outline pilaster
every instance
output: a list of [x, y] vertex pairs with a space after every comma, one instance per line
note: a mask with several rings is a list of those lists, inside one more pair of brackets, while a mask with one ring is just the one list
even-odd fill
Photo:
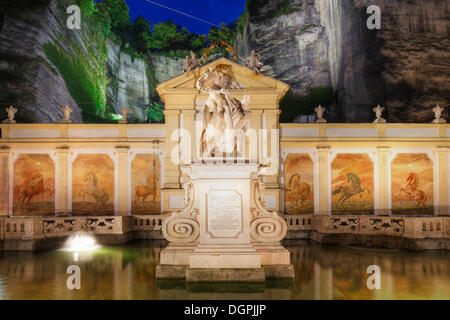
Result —
[[388, 172], [388, 155], [390, 148], [388, 147], [377, 147], [378, 167], [378, 210], [377, 215], [389, 215], [389, 207], [388, 198], [389, 200], [388, 176], [391, 172]]
[[128, 196], [127, 184], [128, 180], [127, 178], [128, 168], [128, 154], [129, 146], [117, 146], [116, 149], [118, 153], [118, 211], [118, 215], [122, 216], [126, 216], [128, 214], [127, 210]]
[[319, 179], [319, 207], [318, 214], [328, 214], [329, 212], [329, 179], [329, 156], [330, 146], [317, 146], [318, 151]]
[[179, 156], [180, 152], [179, 147], [179, 138], [180, 120], [179, 118], [180, 114], [180, 110], [173, 110], [175, 109], [167, 110], [164, 111], [165, 115], [166, 141], [165, 171], [165, 181], [164, 188], [169, 189], [179, 189], [180, 185]]
[[10, 148], [7, 146], [0, 146], [0, 216], [8, 216], [9, 212], [9, 176], [10, 172], [9, 167], [9, 160]]
[[68, 160], [69, 146], [60, 146], [62, 147], [57, 147], [59, 163], [59, 186], [57, 191], [56, 197], [58, 197], [58, 208], [56, 208], [56, 214], [61, 216], [68, 215], [69, 210], [68, 209]]
[[438, 211], [439, 215], [445, 216], [449, 215], [449, 208], [450, 206], [448, 192], [448, 175], [449, 177], [448, 169], [449, 171], [448, 164], [448, 157], [449, 147], [437, 147], [437, 155], [438, 155], [437, 159], [438, 175], [437, 173], [438, 179]]

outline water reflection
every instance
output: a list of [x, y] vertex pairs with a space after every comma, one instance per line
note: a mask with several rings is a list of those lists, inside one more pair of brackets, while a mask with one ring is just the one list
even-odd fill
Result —
[[[36, 253], [0, 252], [0, 299], [248, 299], [252, 300], [265, 299], [450, 299], [450, 253], [441, 251], [429, 252], [412, 252], [400, 250], [357, 248], [359, 247], [328, 246], [306, 241], [285, 242], [286, 247], [290, 250], [295, 268], [295, 280], [269, 280], [262, 284], [188, 284], [183, 281], [157, 281], [154, 276], [161, 250], [166, 246], [165, 242], [144, 241], [118, 247], [104, 247], [89, 253], [89, 257], [74, 261], [73, 252], [55, 251]], [[68, 276], [66, 270], [68, 266], [74, 264], [81, 267], [81, 290], [67, 290], [66, 283]], [[366, 283], [368, 276], [366, 270], [369, 265], [378, 265], [381, 269], [381, 290], [368, 290]]]

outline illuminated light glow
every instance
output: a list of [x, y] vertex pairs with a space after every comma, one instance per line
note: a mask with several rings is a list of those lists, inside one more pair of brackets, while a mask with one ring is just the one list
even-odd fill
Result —
[[67, 240], [63, 249], [66, 251], [75, 252], [80, 252], [96, 250], [96, 249], [100, 248], [100, 245], [98, 245], [94, 237], [85, 232], [79, 232], [74, 235], [69, 237]]

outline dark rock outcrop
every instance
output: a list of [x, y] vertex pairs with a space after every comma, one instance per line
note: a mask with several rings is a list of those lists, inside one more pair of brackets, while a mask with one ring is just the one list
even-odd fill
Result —
[[61, 11], [57, 2], [48, 0], [49, 1], [7, 1], [3, 18], [3, 25], [0, 32], [0, 74], [1, 78], [0, 93], [0, 115], [2, 119], [6, 118], [5, 107], [11, 105], [18, 107], [16, 117], [19, 122], [43, 122], [48, 123], [57, 122], [63, 118], [60, 108], [65, 105], [71, 106], [74, 110], [71, 117], [74, 122], [81, 123], [81, 111], [67, 90], [64, 80], [47, 59], [43, 49], [44, 43], [54, 40], [60, 31], [63, 38], [66, 32], [63, 26], [65, 18], [62, 22]]
[[60, 107], [68, 105], [74, 110], [71, 116], [73, 123], [95, 122], [105, 116], [105, 112], [119, 113], [121, 108], [125, 106], [131, 109], [130, 115], [131, 119], [145, 120], [145, 109], [149, 102], [152, 90], [148, 73], [147, 62], [138, 58], [134, 59], [120, 50], [119, 46], [107, 40], [93, 17], [82, 14], [81, 30], [70, 30], [67, 26], [67, 8], [74, 3], [69, 0], [27, 0], [9, 1], [3, 16], [3, 23], [0, 33], [0, 119], [6, 118], [5, 107], [13, 105], [19, 108], [16, 117], [19, 122], [58, 123], [63, 117]]
[[[338, 94], [338, 104], [328, 116], [332, 121], [353, 122], [371, 122], [375, 118], [372, 109], [378, 103], [388, 108], [384, 116], [391, 122], [431, 122], [433, 118], [432, 107], [437, 104], [448, 106], [450, 100], [450, 2], [445, 0], [401, 0], [397, 1], [383, 0], [350, 0], [346, 1], [332, 0], [289, 0], [290, 13], [274, 17], [266, 14], [286, 0], [269, 0], [258, 11], [256, 16], [250, 15], [243, 34], [238, 36], [235, 44], [239, 50], [240, 55], [246, 56], [253, 49], [262, 54], [263, 62], [269, 66], [264, 72], [290, 84], [295, 93], [306, 94], [308, 89], [318, 86], [331, 86]], [[381, 9], [381, 30], [371, 30], [367, 29], [367, 9], [368, 5], [378, 5]], [[448, 107], [443, 117], [448, 117]]]

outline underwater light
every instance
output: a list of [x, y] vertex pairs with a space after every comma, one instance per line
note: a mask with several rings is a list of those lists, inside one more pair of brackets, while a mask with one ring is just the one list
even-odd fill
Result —
[[97, 243], [94, 237], [85, 232], [79, 232], [74, 235], [69, 237], [66, 242], [64, 248], [64, 250], [68, 251], [75, 252], [89, 251], [97, 249], [100, 247]]

